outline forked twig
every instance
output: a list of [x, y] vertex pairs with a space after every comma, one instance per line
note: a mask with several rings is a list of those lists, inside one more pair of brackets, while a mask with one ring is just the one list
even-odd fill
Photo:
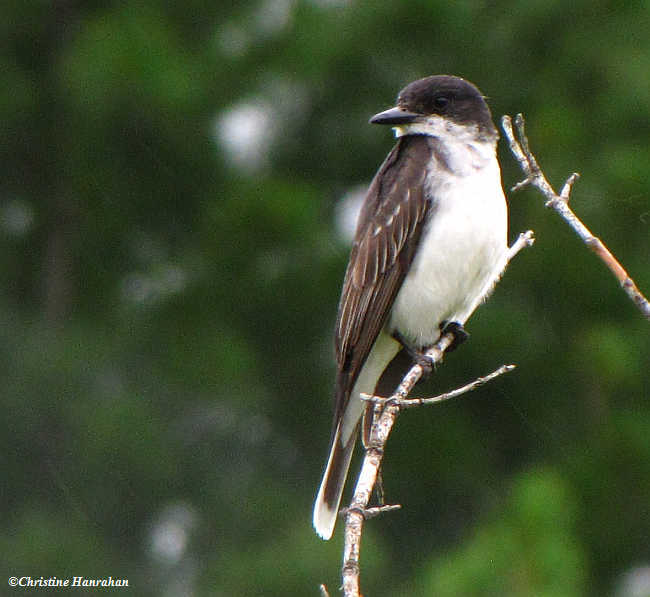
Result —
[[642, 313], [646, 319], [650, 319], [650, 304], [647, 298], [643, 295], [627, 272], [601, 240], [595, 236], [591, 232], [574, 213], [568, 204], [572, 186], [579, 177], [578, 173], [571, 174], [563, 186], [560, 195], [557, 195], [547, 180], [530, 148], [525, 132], [525, 122], [522, 114], [517, 114], [514, 122], [517, 133], [515, 134], [511, 117], [507, 115], [502, 117], [502, 126], [511, 151], [525, 175], [525, 179], [514, 186], [512, 190], [516, 191], [528, 185], [535, 187], [547, 199], [546, 206], [552, 208], [566, 221], [592, 252], [596, 254], [617, 279], [624, 291]]
[[[360, 597], [360, 549], [362, 532], [365, 515], [383, 458], [385, 444], [400, 410], [399, 401], [405, 399], [423, 374], [424, 370], [420, 364], [415, 364], [406, 375], [391, 398], [385, 405], [375, 405], [375, 409], [381, 409], [381, 415], [375, 418], [352, 500], [349, 507], [345, 509], [344, 551], [342, 577], [342, 589], [345, 597]], [[439, 363], [447, 349], [454, 341], [453, 334], [449, 333], [440, 337], [437, 343], [426, 352], [433, 365]]]
[[409, 398], [401, 399], [392, 397], [388, 398], [377, 396], [373, 396], [362, 393], [361, 398], [366, 401], [381, 405], [391, 401], [401, 408], [409, 408], [426, 405], [433, 405], [459, 396], [463, 394], [474, 390], [503, 374], [514, 370], [517, 366], [512, 365], [503, 365], [488, 375], [480, 377], [465, 385], [448, 392], [433, 397], [425, 398]]

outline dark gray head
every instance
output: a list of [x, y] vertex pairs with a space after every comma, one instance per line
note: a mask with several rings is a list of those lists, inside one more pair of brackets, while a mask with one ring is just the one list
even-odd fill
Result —
[[396, 107], [377, 114], [369, 122], [403, 127], [407, 129], [409, 124], [425, 121], [428, 117], [435, 116], [442, 117], [462, 125], [476, 125], [480, 135], [493, 139], [498, 133], [492, 121], [491, 113], [480, 91], [471, 83], [461, 78], [447, 75], [436, 75], [417, 80], [406, 86], [398, 95]]

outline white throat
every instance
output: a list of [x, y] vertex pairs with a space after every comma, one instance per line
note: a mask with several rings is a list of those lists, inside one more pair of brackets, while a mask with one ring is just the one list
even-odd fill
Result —
[[414, 122], [393, 127], [396, 137], [399, 137], [410, 134], [422, 134], [437, 137], [443, 136], [446, 137], [452, 135], [457, 138], [467, 137], [467, 141], [479, 139], [478, 127], [472, 124], [468, 125], [458, 124], [446, 118], [436, 115], [431, 115], [425, 119], [419, 120]]
[[437, 115], [433, 115], [413, 123], [392, 127], [397, 138], [413, 134], [430, 136], [439, 140], [440, 144], [439, 150], [443, 153], [450, 168], [458, 173], [467, 173], [469, 169], [479, 169], [496, 160], [496, 147], [497, 135], [492, 138], [480, 134], [476, 124], [459, 124]]

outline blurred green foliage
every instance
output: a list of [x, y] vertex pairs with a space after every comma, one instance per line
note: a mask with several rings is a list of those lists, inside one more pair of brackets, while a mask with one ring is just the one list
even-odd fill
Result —
[[574, 529], [576, 506], [558, 474], [541, 471], [535, 471], [527, 475], [523, 475], [514, 484], [498, 519], [484, 523], [473, 531], [472, 535], [459, 550], [439, 557], [424, 576], [423, 586], [408, 594], [456, 596], [530, 595], [556, 597], [584, 594], [585, 582], [589, 569]]
[[[316, 595], [319, 582], [337, 591], [341, 550], [340, 532], [326, 545], [311, 532], [310, 511], [329, 439], [333, 374], [332, 329], [348, 248], [337, 227], [338, 207], [347, 191], [367, 184], [392, 143], [386, 131], [366, 125], [371, 114], [390, 106], [400, 88], [415, 78], [437, 73], [460, 74], [487, 93], [494, 114], [525, 112], [532, 147], [555, 186], [575, 169], [584, 174], [572, 196], [573, 207], [616, 254], [646, 294], [650, 291], [650, 182], [647, 175], [650, 132], [650, 8], [635, 2], [497, 2], [277, 0], [207, 3], [10, 0], [0, 6], [0, 271], [0, 376], [2, 491], [0, 495], [0, 571], [5, 575], [129, 578], [133, 595]], [[391, 440], [384, 471], [388, 500], [404, 504], [403, 511], [369, 523], [361, 554], [366, 595], [648, 596], [642, 573], [650, 564], [650, 338], [647, 325], [607, 272], [533, 191], [510, 194], [511, 234], [533, 227], [538, 243], [515, 260], [491, 299], [469, 322], [470, 339], [418, 393], [446, 390], [509, 361], [518, 363], [516, 372], [459, 401], [402, 415]], [[505, 147], [500, 148], [506, 189], [521, 176]]]

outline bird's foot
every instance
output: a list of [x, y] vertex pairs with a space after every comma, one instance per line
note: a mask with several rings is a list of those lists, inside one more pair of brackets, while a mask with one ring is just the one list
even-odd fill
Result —
[[415, 365], [418, 364], [422, 369], [422, 374], [421, 379], [424, 379], [432, 373], [435, 364], [431, 357], [427, 355], [425, 351], [418, 350], [408, 343], [404, 337], [397, 331], [393, 333], [393, 338], [400, 343]]
[[450, 333], [455, 337], [452, 343], [448, 348], [446, 352], [451, 352], [457, 348], [468, 339], [469, 333], [464, 328], [462, 324], [456, 321], [443, 321], [440, 325], [442, 335]]

